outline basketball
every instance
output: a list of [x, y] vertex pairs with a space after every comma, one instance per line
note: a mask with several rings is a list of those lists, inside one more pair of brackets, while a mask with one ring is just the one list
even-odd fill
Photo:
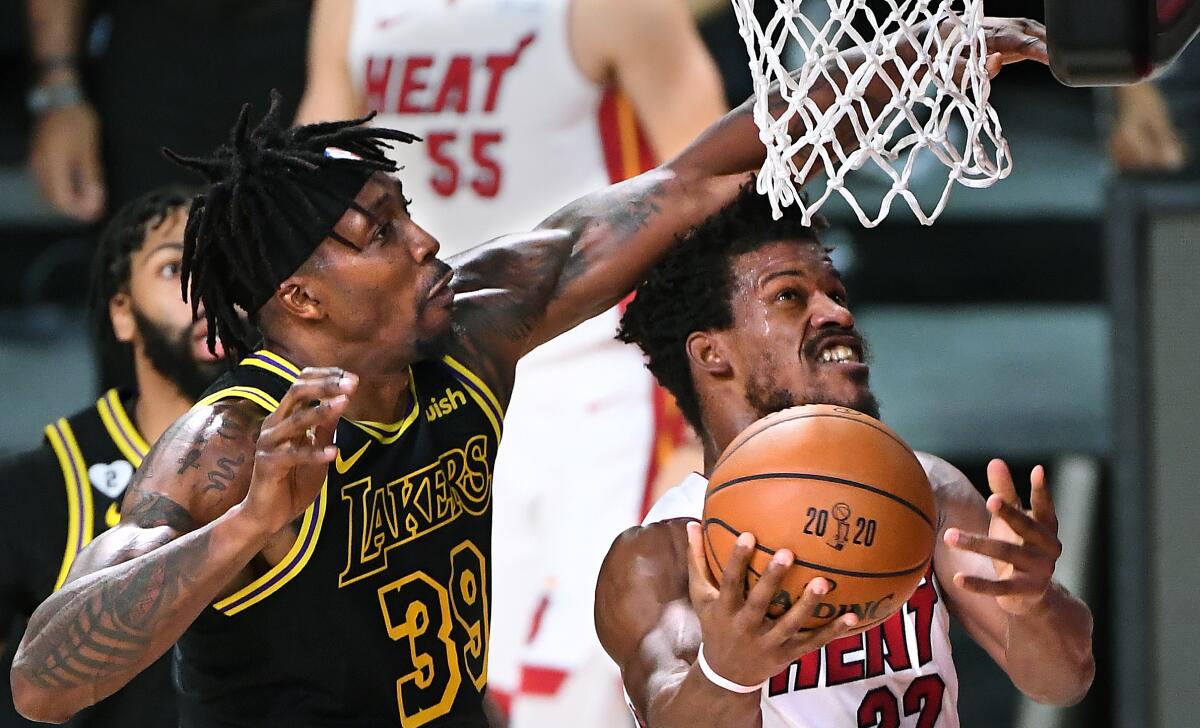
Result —
[[747, 588], [752, 587], [778, 549], [789, 548], [796, 558], [771, 606], [770, 616], [779, 616], [797, 600], [813, 577], [825, 577], [832, 585], [803, 628], [817, 628], [850, 611], [859, 615], [859, 632], [890, 617], [912, 595], [930, 565], [935, 539], [935, 501], [925, 471], [910, 448], [889, 428], [874, 418], [841, 406], [810, 405], [784, 410], [757, 421], [732, 441], [716, 464], [706, 492], [703, 517], [705, 551], [710, 569], [719, 576], [741, 532], [750, 531], [756, 538], [757, 548], [750, 565]]

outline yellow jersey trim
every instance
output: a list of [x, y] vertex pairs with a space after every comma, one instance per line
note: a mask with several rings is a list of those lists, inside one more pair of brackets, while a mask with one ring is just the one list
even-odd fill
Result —
[[301, 370], [285, 358], [266, 349], [260, 349], [239, 362], [240, 365], [251, 366], [263, 369], [283, 378], [292, 383], [300, 376]]
[[139, 467], [150, 447], [132, 421], [120, 400], [117, 390], [111, 389], [97, 401], [96, 407], [102, 421], [110, 437], [119, 450], [135, 469]]
[[411, 406], [410, 412], [400, 421], [393, 423], [384, 423], [372, 421], [346, 420], [382, 444], [391, 444], [398, 440], [420, 416], [421, 410], [413, 374], [410, 367], [409, 372], [409, 387]]
[[55, 453], [64, 476], [68, 507], [68, 530], [63, 559], [53, 588], [56, 592], [65, 582], [77, 554], [92, 540], [94, 534], [92, 493], [87, 479], [87, 467], [71, 428], [66, 419], [59, 419], [56, 423], [45, 428], [45, 433]]
[[464, 387], [470, 395], [474, 399], [493, 427], [498, 441], [501, 437], [504, 412], [495, 396], [483, 381], [470, 370], [447, 354], [442, 360], [468, 385]]
[[268, 412], [274, 412], [279, 406], [279, 402], [265, 392], [257, 388], [246, 386], [234, 386], [219, 390], [205, 397], [196, 403], [193, 408], [209, 406], [225, 399], [238, 398], [245, 399], [259, 406]]
[[495, 395], [485, 382], [471, 370], [451, 356], [445, 355], [442, 360], [453, 369], [465, 377], [474, 384], [482, 391], [500, 419], [503, 420], [505, 414], [504, 409]]
[[301, 572], [308, 563], [316, 549], [322, 528], [327, 502], [328, 483], [327, 478], [316, 500], [306, 511], [295, 541], [286, 556], [267, 572], [230, 596], [215, 603], [214, 608], [227, 616], [233, 616], [265, 599], [277, 591]]

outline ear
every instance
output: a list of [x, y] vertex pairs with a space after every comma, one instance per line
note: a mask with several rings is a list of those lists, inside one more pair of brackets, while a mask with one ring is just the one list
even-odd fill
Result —
[[274, 297], [288, 314], [307, 320], [320, 320], [326, 316], [319, 300], [310, 286], [310, 281], [304, 278], [294, 276], [281, 283]]
[[131, 297], [126, 292], [119, 292], [109, 299], [109, 312], [112, 328], [116, 339], [123, 343], [131, 343], [135, 337], [137, 329], [133, 314]]
[[685, 343], [689, 359], [693, 366], [715, 377], [725, 378], [732, 375], [732, 365], [729, 357], [725, 354], [723, 343], [717, 335], [707, 332], [692, 332]]

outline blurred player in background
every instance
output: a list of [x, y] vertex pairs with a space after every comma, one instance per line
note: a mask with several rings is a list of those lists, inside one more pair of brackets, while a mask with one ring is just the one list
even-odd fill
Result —
[[[317, 0], [313, 15], [308, 88], [298, 116], [303, 123], [378, 111], [374, 124], [416, 132], [426, 143], [395, 151], [408, 188], [415, 191], [414, 217], [452, 255], [506, 232], [530, 229], [559, 206], [587, 192], [634, 175], [677, 153], [725, 109], [720, 79], [701, 42], [684, 0], [357, 0]], [[650, 501], [647, 489], [682, 427], [676, 417], [674, 427], [637, 352], [614, 341], [618, 311], [613, 308], [523, 359], [495, 472], [494, 621], [488, 693], [508, 703], [515, 728], [566, 724], [610, 726], [623, 709], [618, 681], [591, 628], [595, 578], [611, 535], [639, 521]]]
[[[93, 223], [148, 190], [168, 184], [195, 180], [162, 158], [159, 150], [164, 144], [186, 152], [205, 148], [227, 130], [228, 120], [247, 98], [261, 98], [274, 86], [295, 100], [303, 86], [304, 43], [311, 0], [167, 0], [151, 3], [134, 0], [25, 0], [30, 22], [30, 42], [34, 75], [28, 106], [33, 118], [29, 154], [30, 168], [44, 199], [61, 214]], [[100, 11], [107, 18], [100, 33], [90, 26]], [[211, 52], [215, 36], [221, 37], [220, 53]]]
[[[641, 724], [662, 728], [717, 726], [724, 728], [832, 728], [840, 726], [958, 726], [958, 682], [950, 649], [949, 616], [954, 615], [1028, 696], [1048, 704], [1071, 704], [1082, 699], [1094, 677], [1090, 610], [1052, 578], [1061, 548], [1056, 515], [1039, 465], [1031, 475], [1031, 511], [1022, 508], [1006, 465], [994, 460], [987, 469], [992, 494], [986, 505], [963, 474], [940, 458], [921, 454], [938, 508], [938, 535], [931, 570], [901, 611], [861, 634], [849, 634], [861, 615], [852, 612], [811, 633], [798, 630], [832, 586], [823, 578], [813, 579], [802, 598], [776, 620], [766, 614], [795, 555], [781, 548], [747, 596], [744, 589], [755, 544], [751, 533], [742, 534], [724, 571], [713, 580], [705, 561], [699, 525], [708, 480], [695, 473], [655, 504], [644, 525], [619, 536], [603, 566], [597, 592], [596, 628], [617, 664]], [[657, 379], [674, 394], [704, 444], [706, 474], [735, 436], [759, 418], [792, 406], [819, 403], [849, 407], [877, 417], [879, 408], [869, 387], [864, 343], [849, 309], [845, 288], [815, 230], [802, 224], [797, 208], [786, 208], [783, 219], [772, 220], [769, 202], [747, 186], [738, 200], [692, 232], [652, 270], [622, 320], [622, 338], [641, 346]]]
[[[6, 629], [17, 618], [23, 623], [41, 601], [62, 585], [77, 553], [93, 539], [119, 521], [123, 492], [152, 443], [222, 371], [224, 365], [205, 348], [206, 322], [193, 323], [189, 306], [181, 298], [179, 277], [188, 198], [178, 191], [162, 190], [149, 193], [120, 209], [103, 233], [94, 263], [90, 306], [97, 353], [103, 358], [132, 358], [137, 387], [107, 390], [95, 405], [46, 426], [41, 446], [0, 461], [0, 617]], [[75, 717], [72, 726], [174, 727], [178, 723], [167, 655], [114, 696]], [[8, 680], [4, 680], [0, 726], [29, 725], [13, 709]], [[12, 663], [11, 650], [4, 649], [6, 667]]]

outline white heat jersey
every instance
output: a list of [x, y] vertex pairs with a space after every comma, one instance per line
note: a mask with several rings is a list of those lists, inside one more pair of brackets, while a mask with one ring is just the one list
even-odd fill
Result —
[[[762, 693], [763, 728], [958, 728], [957, 706], [958, 684], [949, 638], [949, 618], [931, 570], [899, 613], [864, 633], [832, 641], [821, 650], [808, 654], [768, 682]], [[660, 499], [645, 517], [645, 524], [676, 518], [701, 518], [707, 479], [694, 473]]]
[[[425, 140], [411, 145], [397, 145], [392, 155], [403, 168], [400, 174], [415, 220], [438, 239], [444, 259], [500, 235], [530, 230], [560, 207], [585, 194], [634, 175], [651, 166], [653, 159], [626, 98], [584, 76], [571, 53], [568, 22], [571, 0], [356, 0], [347, 57], [351, 78], [377, 116], [374, 124], [413, 132]], [[614, 337], [618, 315], [613, 309], [547, 345], [542, 356], [557, 356], [603, 345]]]
[[[349, 46], [349, 68], [370, 109], [379, 111], [375, 124], [415, 132], [426, 141], [412, 145], [397, 145], [396, 160], [405, 167], [401, 174], [416, 220], [439, 240], [447, 257], [501, 234], [529, 230], [563, 204], [641, 170], [636, 125], [627, 109], [609, 119], [605, 89], [583, 75], [571, 53], [568, 29], [569, 0], [356, 0]], [[609, 142], [633, 144], [621, 149], [605, 148]], [[621, 138], [609, 141], [601, 127]], [[622, 164], [609, 165], [606, 154]]]

